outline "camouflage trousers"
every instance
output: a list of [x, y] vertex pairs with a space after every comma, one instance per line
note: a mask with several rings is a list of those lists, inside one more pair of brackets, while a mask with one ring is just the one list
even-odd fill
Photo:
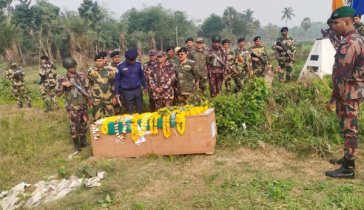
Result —
[[225, 82], [226, 92], [231, 91], [231, 86], [232, 74], [228, 73], [230, 74], [226, 74], [225, 78]]
[[224, 78], [223, 73], [211, 73], [210, 80], [209, 78], [210, 91], [210, 95], [213, 99], [215, 97], [222, 92], [222, 88], [223, 78]]
[[176, 97], [177, 101], [176, 99], [177, 103], [177, 106], [184, 106], [188, 104], [188, 103], [187, 101], [191, 98], [193, 94], [189, 95], [179, 95]]
[[55, 86], [51, 86], [43, 85], [41, 87], [40, 93], [41, 97], [44, 102], [44, 103], [48, 105], [52, 101], [55, 106], [57, 105], [57, 101], [54, 90], [55, 88]]
[[239, 72], [239, 75], [234, 74], [232, 77], [235, 84], [235, 86], [234, 93], [238, 93], [242, 92], [243, 85], [246, 81], [247, 79], [247, 72], [245, 71], [243, 72]]
[[154, 104], [157, 112], [158, 108], [159, 109], [166, 107], [170, 107], [173, 106], [173, 99], [156, 99], [152, 100], [154, 101]]
[[94, 104], [93, 106], [92, 113], [94, 121], [94, 122], [104, 117], [109, 117], [114, 115], [114, 107], [112, 103], [110, 102], [96, 102], [95, 106]]
[[12, 86], [12, 93], [18, 105], [21, 104], [22, 104], [21, 99], [21, 93], [23, 97], [27, 103], [31, 103], [31, 100], [29, 96], [26, 91], [25, 86], [26, 85], [20, 85], [18, 86]]
[[358, 120], [360, 108], [362, 103], [363, 99], [354, 99], [356, 100], [337, 101], [336, 108], [336, 112], [337, 116], [340, 126], [341, 130], [341, 134], [344, 138], [344, 154], [347, 159], [355, 159], [358, 151], [359, 135], [359, 131]]
[[86, 136], [89, 125], [89, 118], [87, 109], [82, 109], [84, 110], [68, 110], [68, 113], [70, 121], [70, 125], [69, 132], [73, 138], [84, 136]]
[[280, 81], [284, 81], [284, 73], [286, 73], [286, 80], [287, 82], [291, 80], [292, 70], [293, 72], [292, 64], [294, 63], [290, 62], [284, 62], [280, 61], [278, 62], [280, 69], [281, 67], [282, 72], [279, 73], [279, 77]]
[[149, 100], [149, 110], [150, 112], [154, 112], [157, 111], [155, 101], [152, 96], [152, 92], [148, 92]]
[[207, 84], [208, 80], [207, 75], [200, 75], [199, 80], [199, 88], [203, 94], [205, 92], [207, 88]]
[[260, 66], [258, 67], [253, 69], [254, 75], [255, 76], [259, 78], [259, 77], [263, 77], [264, 76], [264, 72], [265, 66]]

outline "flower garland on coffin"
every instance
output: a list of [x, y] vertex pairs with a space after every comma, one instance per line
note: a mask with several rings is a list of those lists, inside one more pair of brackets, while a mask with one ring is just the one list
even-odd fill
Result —
[[[96, 122], [92, 125], [92, 133], [94, 137], [94, 140], [98, 140], [101, 136], [100, 132], [105, 135], [109, 134], [108, 124], [113, 123], [115, 131], [116, 137], [116, 143], [122, 143], [125, 139], [125, 135], [127, 132], [127, 122], [131, 122], [131, 137], [133, 141], [137, 141], [140, 137], [144, 137], [149, 124], [149, 129], [152, 135], [158, 135], [158, 124], [160, 117], [162, 122], [162, 128], [163, 134], [165, 138], [169, 138], [171, 134], [171, 122], [172, 124], [171, 116], [175, 116], [175, 122], [177, 130], [180, 134], [184, 134], [185, 132], [186, 121], [185, 117], [190, 116], [198, 115], [203, 113], [207, 111], [208, 107], [207, 106], [201, 107], [194, 107], [190, 105], [187, 105], [181, 108], [177, 107], [163, 108], [158, 110], [158, 112], [139, 114], [130, 115], [114, 116], [101, 119]], [[122, 125], [122, 129], [121, 134], [119, 131], [119, 121]], [[138, 122], [141, 121], [140, 126], [140, 132], [138, 129]]]

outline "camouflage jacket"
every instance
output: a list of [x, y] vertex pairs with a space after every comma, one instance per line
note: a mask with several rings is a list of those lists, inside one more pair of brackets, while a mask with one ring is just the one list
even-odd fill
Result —
[[46, 61], [41, 67], [41, 68], [39, 71], [39, 75], [44, 78], [42, 85], [47, 86], [48, 86], [52, 87], [56, 85], [57, 81], [57, 69], [50, 61]]
[[228, 63], [231, 68], [232, 68], [231, 70], [230, 68], [229, 71], [230, 75], [232, 72], [232, 69], [236, 69], [234, 68], [236, 68], [236, 62], [235, 64], [236, 55], [235, 51], [234, 51], [230, 49], [227, 52]]
[[209, 55], [208, 51], [204, 49], [200, 50], [199, 50], [196, 48], [195, 50], [191, 51], [191, 56], [190, 54], [191, 60], [195, 61], [197, 66], [198, 66], [199, 70], [199, 74], [202, 76], [208, 77], [207, 76], [207, 67], [209, 60]]
[[24, 85], [24, 79], [25, 75], [24, 70], [22, 73], [15, 75], [14, 76], [14, 72], [21, 70], [23, 69], [17, 67], [15, 68], [11, 68], [5, 71], [5, 78], [9, 80], [12, 86], [19, 86]]
[[335, 35], [335, 34], [332, 28], [329, 28], [324, 31], [321, 31], [323, 35], [323, 37], [325, 37], [329, 38], [332, 44], [335, 49], [336, 50], [337, 50], [340, 44], [340, 42], [341, 42], [339, 37]]
[[208, 51], [210, 53], [214, 53], [222, 60], [225, 65], [221, 64], [218, 60], [213, 57], [209, 58], [209, 62], [208, 62], [211, 73], [224, 73], [227, 68], [228, 60], [226, 52], [224, 48], [220, 46], [219, 47], [218, 49], [214, 49], [213, 46], [211, 46]]
[[[263, 61], [267, 63], [268, 61], [268, 56], [266, 50], [264, 46], [257, 47], [256, 45], [249, 47], [250, 52], [255, 54], [255, 55], [260, 57]], [[264, 72], [264, 69], [265, 65], [260, 61], [257, 62], [253, 61], [253, 56], [252, 58], [252, 64], [253, 70], [260, 69], [262, 68]]]
[[364, 38], [358, 34], [356, 30], [353, 30], [346, 34], [341, 42], [338, 50], [335, 56], [335, 62], [333, 70], [333, 89], [330, 101], [332, 103], [337, 100], [347, 101], [346, 100], [364, 98]]
[[[236, 57], [235, 62], [235, 64], [239, 72], [246, 71], [252, 71], [252, 61], [250, 51], [246, 49], [241, 50], [240, 48], [239, 48], [235, 50]], [[240, 57], [241, 58], [243, 62], [240, 61], [238, 57]], [[233, 76], [237, 76], [234, 72], [233, 75]]]
[[[285, 38], [281, 37], [277, 39], [277, 42], [281, 42], [285, 47], [290, 55], [294, 58], [294, 53], [295, 55], [296, 49], [295, 42], [293, 38], [287, 36], [287, 38]], [[289, 56], [286, 52], [278, 50], [278, 45], [276, 44], [272, 46], [272, 49], [278, 52], [279, 53], [278, 60], [281, 62], [290, 62]]]
[[174, 66], [178, 64], [179, 62], [179, 58], [176, 56], [175, 55], [173, 59], [171, 59], [168, 57], [167, 56], [166, 61], [174, 65]]
[[[156, 62], [149, 67], [150, 71], [148, 71], [148, 81], [149, 85], [148, 85], [151, 89], [153, 99], [174, 99], [174, 91], [173, 86], [176, 78], [175, 69], [173, 64], [166, 61], [161, 69]], [[162, 88], [163, 93], [158, 93], [154, 91], [158, 88]]]
[[89, 69], [87, 73], [87, 77], [89, 81], [91, 87], [92, 95], [96, 103], [97, 102], [111, 102], [111, 100], [114, 96], [114, 86], [115, 72], [110, 68], [105, 67], [101, 70], [98, 70], [97, 67], [92, 67], [94, 68]]
[[[71, 92], [72, 94], [74, 90], [74, 86], [69, 87], [65, 87], [61, 84], [64, 82], [73, 81], [81, 87], [82, 87], [91, 95], [90, 85], [89, 84], [84, 74], [82, 73], [77, 73], [72, 77], [70, 77], [66, 74], [59, 77], [58, 80], [55, 90], [55, 93], [57, 97], [61, 97], [60, 96], [69, 94]], [[87, 104], [78, 105], [74, 105], [67, 101], [65, 101], [65, 109], [70, 111], [75, 110], [82, 110], [87, 109]]]
[[187, 59], [186, 63], [180, 64], [180, 63], [177, 65], [175, 70], [176, 74], [176, 79], [178, 94], [181, 95], [190, 95], [194, 93], [195, 91], [195, 82], [198, 81], [199, 77], [199, 69], [195, 62]]
[[364, 36], [364, 27], [363, 23], [359, 23], [359, 24], [355, 26], [356, 29], [359, 34], [359, 35]]
[[148, 88], [149, 91], [151, 91], [151, 87], [149, 85], [149, 75], [150, 67], [151, 67], [153, 63], [157, 63], [155, 62], [147, 61], [149, 62], [147, 62], [143, 64], [143, 68], [144, 74]]

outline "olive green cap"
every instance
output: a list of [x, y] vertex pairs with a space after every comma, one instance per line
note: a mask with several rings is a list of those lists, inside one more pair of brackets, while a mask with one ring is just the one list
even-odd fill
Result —
[[77, 63], [73, 58], [69, 57], [70, 58], [65, 58], [63, 61], [63, 67], [66, 69], [71, 68], [77, 66]]
[[349, 6], [344, 6], [342, 7], [341, 7], [337, 9], [332, 13], [331, 18], [332, 19], [334, 20], [337, 19], [345, 17], [353, 17], [356, 12], [356, 10]]

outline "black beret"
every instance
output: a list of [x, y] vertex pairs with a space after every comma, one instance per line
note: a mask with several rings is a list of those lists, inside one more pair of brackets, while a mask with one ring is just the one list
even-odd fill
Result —
[[117, 55], [120, 55], [120, 52], [119, 51], [115, 51], [111, 53], [110, 56], [112, 58]]
[[283, 27], [281, 30], [281, 32], [286, 31], [288, 31], [288, 27]]
[[260, 41], [261, 37], [260, 36], [256, 36], [253, 40], [255, 42], [259, 39]]
[[193, 41], [192, 42], [194, 41], [193, 38], [187, 38], [186, 43], [189, 41]]
[[42, 57], [41, 55], [41, 60], [47, 60], [48, 61], [49, 60], [48, 56], [44, 55]]
[[240, 38], [238, 41], [238, 43], [246, 40], [244, 39], [246, 38]]
[[356, 14], [355, 16], [354, 14], [354, 17], [358, 17], [361, 18], [361, 15], [360, 14]]
[[106, 56], [107, 58], [107, 52], [101, 51], [103, 52], [101, 52], [98, 54], [105, 58]]
[[177, 53], [177, 54], [183, 52], [187, 53], [188, 52], [187, 48], [183, 47], [179, 49]]
[[94, 61], [98, 60], [99, 59], [104, 59], [104, 56], [103, 56], [99, 54], [95, 56]]
[[333, 19], [329, 18], [327, 21], [327, 24], [329, 24], [333, 23]]
[[230, 40], [226, 39], [225, 39], [223, 41], [222, 39], [222, 44], [229, 43], [230, 43]]
[[129, 50], [125, 52], [125, 58], [128, 60], [133, 60], [137, 58], [138, 56], [138, 51], [135, 49], [129, 49]]
[[168, 47], [166, 50], [166, 52], [170, 51], [171, 49], [174, 53], [174, 47]]

